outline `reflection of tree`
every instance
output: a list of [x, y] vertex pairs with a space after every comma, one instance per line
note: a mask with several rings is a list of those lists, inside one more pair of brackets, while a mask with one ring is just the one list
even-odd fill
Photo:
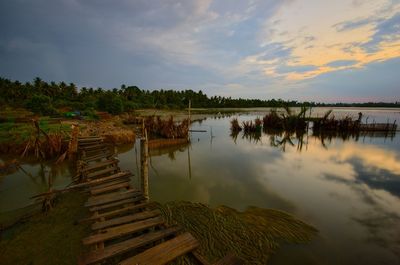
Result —
[[249, 141], [250, 142], [256, 143], [256, 144], [261, 141], [261, 138], [262, 134], [261, 129], [260, 131], [250, 132], [243, 132], [242, 139], [245, 139]]

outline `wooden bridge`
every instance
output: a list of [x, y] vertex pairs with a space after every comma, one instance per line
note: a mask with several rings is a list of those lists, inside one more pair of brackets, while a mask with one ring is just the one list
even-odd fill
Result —
[[[79, 259], [79, 264], [87, 264], [104, 263], [117, 257], [121, 265], [139, 265], [166, 264], [181, 256], [188, 254], [199, 264], [207, 265], [211, 264], [196, 251], [199, 246], [198, 241], [189, 233], [184, 231], [178, 226], [167, 226], [155, 204], [149, 201], [147, 191], [143, 192], [132, 187], [131, 182], [131, 171], [121, 171], [118, 165], [118, 161], [114, 155], [114, 150], [103, 143], [103, 139], [99, 137], [78, 138], [78, 160], [77, 165], [79, 174], [76, 179], [81, 183], [74, 186], [83, 187], [90, 195], [84, 206], [88, 208], [90, 215], [81, 222], [91, 222], [91, 234], [82, 240], [83, 244], [92, 249]], [[234, 255], [228, 255], [214, 264], [242, 264]]]

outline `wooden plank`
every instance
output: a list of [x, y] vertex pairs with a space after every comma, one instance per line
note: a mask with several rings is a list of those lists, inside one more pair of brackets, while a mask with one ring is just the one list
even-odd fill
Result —
[[99, 141], [103, 141], [103, 138], [99, 137], [86, 137], [84, 138], [78, 138], [78, 142], [81, 143], [90, 142]]
[[108, 160], [100, 162], [85, 166], [82, 170], [82, 172], [85, 172], [100, 168], [110, 165], [112, 165], [119, 162], [119, 160], [117, 159], [110, 159], [112, 160]]
[[95, 146], [96, 145], [105, 143], [102, 141], [95, 141], [93, 142], [82, 142], [78, 143], [78, 145], [79, 149], [83, 147]]
[[172, 261], [176, 258], [185, 254], [197, 248], [199, 245], [198, 241], [189, 233], [185, 233], [180, 235], [179, 235], [172, 239], [164, 242], [137, 255], [133, 257], [127, 259], [118, 264], [122, 265], [162, 265]]
[[118, 179], [126, 178], [126, 177], [130, 178], [132, 176], [131, 172], [127, 171], [122, 171], [117, 173], [106, 177], [94, 179], [87, 182], [89, 186], [96, 186]]
[[108, 145], [102, 142], [103, 143], [98, 143], [90, 145], [82, 146], [78, 147], [82, 150], [88, 151], [91, 150], [96, 149], [100, 149], [106, 147], [110, 147], [110, 145]]
[[91, 212], [100, 211], [106, 210], [104, 209], [114, 208], [118, 206], [122, 206], [136, 203], [146, 199], [141, 195], [143, 194], [139, 194], [138, 196], [115, 202], [89, 208], [90, 213]]
[[82, 220], [83, 222], [97, 220], [101, 218], [109, 218], [115, 216], [116, 216], [134, 211], [145, 208], [150, 207], [151, 207], [155, 204], [151, 202], [149, 203], [143, 203], [135, 205], [130, 205], [123, 208], [95, 215], [93, 215], [90, 217]]
[[127, 182], [118, 183], [114, 185], [109, 186], [104, 188], [98, 189], [93, 189], [89, 192], [93, 195], [96, 195], [104, 193], [118, 190], [122, 189], [126, 188], [125, 189], [130, 187], [130, 185], [129, 181], [125, 181]]
[[88, 162], [100, 160], [105, 158], [110, 159], [115, 156], [115, 154], [111, 152], [109, 152], [107, 153], [101, 154], [93, 156], [87, 157], [82, 157], [82, 161], [83, 160], [86, 162]]
[[103, 230], [99, 233], [95, 234], [83, 239], [82, 242], [85, 245], [89, 245], [94, 244], [99, 242], [103, 242], [119, 237], [131, 234], [159, 225], [163, 224], [164, 220], [160, 217], [151, 218], [133, 223], [123, 225], [116, 227]]
[[110, 150], [110, 148], [108, 147], [103, 146], [102, 148], [90, 150], [79, 150], [83, 152], [82, 153], [84, 152], [86, 156], [90, 156], [95, 154], [98, 153], [103, 153]]
[[196, 250], [194, 251], [191, 252], [191, 253], [198, 262], [199, 263], [202, 265], [211, 265], [211, 263], [203, 256]]
[[101, 170], [91, 173], [87, 174], [87, 178], [89, 178], [89, 179], [93, 178], [106, 174], [113, 173], [118, 170], [118, 167], [116, 166], [112, 167], [111, 167]]
[[242, 265], [245, 263], [242, 260], [237, 257], [232, 253], [228, 253], [227, 255], [212, 265]]
[[119, 184], [126, 182], [130, 182], [130, 178], [117, 178], [119, 179], [114, 179], [110, 181], [105, 183], [101, 183], [97, 185], [90, 185], [89, 188], [90, 191], [98, 189], [101, 189], [109, 187], [114, 185]]
[[120, 225], [137, 221], [155, 217], [160, 215], [161, 214], [160, 210], [156, 209], [154, 210], [141, 212], [134, 214], [133, 214], [126, 216], [119, 217], [111, 219], [101, 222], [97, 222], [91, 225], [92, 230], [96, 230], [108, 228], [114, 226]]
[[92, 180], [77, 184], [73, 185], [67, 188], [70, 189], [85, 187], [96, 187], [103, 184], [116, 180], [129, 179], [131, 175], [131, 173], [126, 171], [124, 172], [120, 172], [116, 174], [106, 177]]
[[85, 207], [91, 207], [109, 203], [129, 198], [134, 196], [133, 193], [140, 194], [140, 192], [136, 190], [132, 189], [127, 191], [121, 192], [116, 192], [111, 194], [95, 196], [90, 197], [86, 203], [85, 202]]
[[89, 264], [97, 263], [135, 249], [149, 244], [177, 233], [182, 229], [176, 226], [157, 231], [146, 233], [137, 237], [115, 244], [108, 246], [103, 250], [95, 250], [90, 252], [82, 258], [78, 264], [84, 265]]

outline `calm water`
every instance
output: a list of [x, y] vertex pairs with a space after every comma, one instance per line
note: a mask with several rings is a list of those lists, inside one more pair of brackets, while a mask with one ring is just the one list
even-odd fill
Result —
[[[206, 130], [206, 133], [191, 133], [192, 145], [166, 150], [152, 151], [150, 171], [150, 196], [152, 200], [163, 202], [175, 200], [183, 200], [206, 203], [212, 206], [227, 205], [239, 210], [245, 210], [250, 205], [287, 211], [313, 225], [320, 231], [319, 236], [314, 242], [305, 246], [284, 246], [272, 260], [271, 264], [400, 264], [400, 133], [394, 136], [374, 135], [361, 136], [357, 139], [343, 140], [339, 138], [321, 140], [310, 135], [303, 137], [302, 148], [296, 137], [286, 138], [263, 134], [259, 140], [244, 138], [240, 133], [236, 139], [230, 136], [229, 124], [230, 118], [210, 118], [195, 124], [192, 129]], [[0, 177], [0, 213], [29, 203], [28, 197], [47, 188], [49, 183], [40, 171], [44, 168], [39, 165], [22, 165], [26, 169], [34, 175], [34, 179], [20, 172]], [[140, 181], [137, 176], [140, 151], [136, 145], [119, 148], [120, 168], [130, 170], [136, 174], [133, 181], [137, 186]], [[364, 110], [369, 121], [386, 122], [388, 117], [391, 122], [400, 120], [400, 110]], [[55, 177], [54, 185], [62, 186], [70, 183], [69, 170], [65, 165]], [[356, 117], [359, 110], [337, 109], [335, 115], [344, 115], [349, 114]], [[238, 116], [239, 120], [248, 120], [262, 114], [260, 109], [257, 113]], [[322, 116], [325, 109], [316, 109], [317, 113]], [[43, 166], [48, 173], [52, 171], [50, 167]]]

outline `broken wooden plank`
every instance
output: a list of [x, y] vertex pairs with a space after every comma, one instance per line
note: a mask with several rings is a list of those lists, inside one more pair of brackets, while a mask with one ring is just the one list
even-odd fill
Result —
[[120, 179], [128, 177], [128, 178], [132, 176], [132, 174], [128, 171], [122, 171], [117, 173], [106, 177], [94, 179], [87, 182], [89, 186], [96, 186], [118, 179]]
[[80, 171], [85, 172], [93, 170], [104, 167], [106, 166], [115, 164], [119, 162], [119, 160], [117, 159], [110, 159], [112, 160], [108, 160], [100, 162], [85, 166], [83, 167], [84, 168]]
[[192, 251], [191, 253], [198, 262], [199, 263], [202, 265], [211, 265], [211, 263], [202, 255], [197, 251], [199, 250], [194, 250], [196, 251]]
[[145, 200], [144, 196], [141, 194], [139, 194], [135, 197], [134, 197], [123, 200], [102, 205], [89, 208], [90, 213], [91, 212], [100, 211], [106, 210], [104, 209], [114, 208], [118, 206], [121, 206], [133, 204], [140, 201]]
[[133, 193], [140, 194], [140, 192], [136, 190], [132, 189], [127, 191], [121, 192], [116, 192], [111, 194], [95, 196], [89, 198], [87, 202], [85, 204], [86, 207], [91, 207], [109, 203], [133, 197]]
[[110, 185], [110, 186], [99, 189], [94, 189], [90, 190], [90, 193], [93, 195], [98, 195], [104, 193], [118, 190], [123, 189], [129, 188], [130, 186], [130, 185], [129, 181], [124, 181], [126, 182], [117, 183], [114, 185]]
[[106, 147], [111, 147], [111, 146], [102, 142], [101, 143], [97, 143], [90, 145], [86, 145], [78, 147], [82, 150], [89, 151], [89, 150], [100, 149]]
[[121, 265], [160, 265], [165, 264], [172, 261], [176, 258], [185, 254], [197, 248], [199, 245], [198, 241], [189, 233], [184, 233], [179, 235], [174, 238], [164, 242], [137, 255], [133, 257], [127, 259], [119, 263]]
[[90, 162], [100, 160], [105, 158], [110, 159], [114, 157], [115, 155], [114, 153], [110, 152], [106, 153], [105, 153], [93, 156], [86, 157], [82, 157], [81, 159], [86, 162]]
[[96, 187], [99, 185], [101, 185], [109, 182], [112, 181], [120, 179], [129, 179], [131, 175], [131, 173], [127, 171], [122, 171], [124, 172], [119, 172], [113, 175], [107, 177], [101, 178], [96, 179], [73, 185], [67, 188], [71, 189], [85, 187]]
[[95, 234], [83, 239], [82, 242], [85, 245], [89, 245], [94, 244], [99, 242], [103, 242], [119, 237], [131, 234], [159, 225], [163, 224], [164, 220], [160, 217], [151, 218], [133, 223], [123, 225], [116, 227], [103, 230], [98, 234]]
[[100, 222], [95, 223], [91, 225], [92, 230], [96, 230], [108, 228], [114, 226], [121, 225], [141, 220], [152, 218], [160, 215], [161, 214], [160, 210], [156, 209], [155, 210], [140, 212], [133, 214], [125, 216], [115, 218]]
[[182, 230], [176, 226], [156, 231], [147, 233], [131, 239], [118, 243], [108, 246], [101, 250], [95, 250], [90, 252], [83, 257], [78, 264], [86, 265], [95, 263], [100, 262], [135, 249], [149, 244], [177, 233]]
[[117, 166], [112, 166], [114, 167], [110, 167], [102, 170], [96, 171], [92, 173], [87, 174], [86, 176], [89, 180], [90, 179], [106, 174], [113, 173], [119, 169]]
[[123, 183], [124, 182], [130, 182], [130, 178], [117, 178], [119, 179], [114, 179], [105, 183], [101, 183], [97, 185], [91, 185], [88, 187], [90, 192], [94, 190], [106, 188], [114, 185]]
[[81, 220], [81, 222], [91, 221], [100, 219], [101, 218], [105, 218], [105, 219], [109, 218], [123, 214], [139, 210], [139, 209], [148, 208], [146, 207], [151, 207], [155, 204], [152, 202], [148, 203], [143, 203], [135, 205], [130, 205], [120, 209], [114, 210], [99, 214], [95, 215], [92, 215], [92, 216]]
[[212, 265], [242, 265], [245, 263], [242, 260], [237, 257], [232, 253], [228, 253], [227, 255]]
[[103, 138], [99, 137], [86, 137], [84, 138], [78, 138], [78, 142], [81, 143], [92, 142], [99, 141], [103, 141]]

